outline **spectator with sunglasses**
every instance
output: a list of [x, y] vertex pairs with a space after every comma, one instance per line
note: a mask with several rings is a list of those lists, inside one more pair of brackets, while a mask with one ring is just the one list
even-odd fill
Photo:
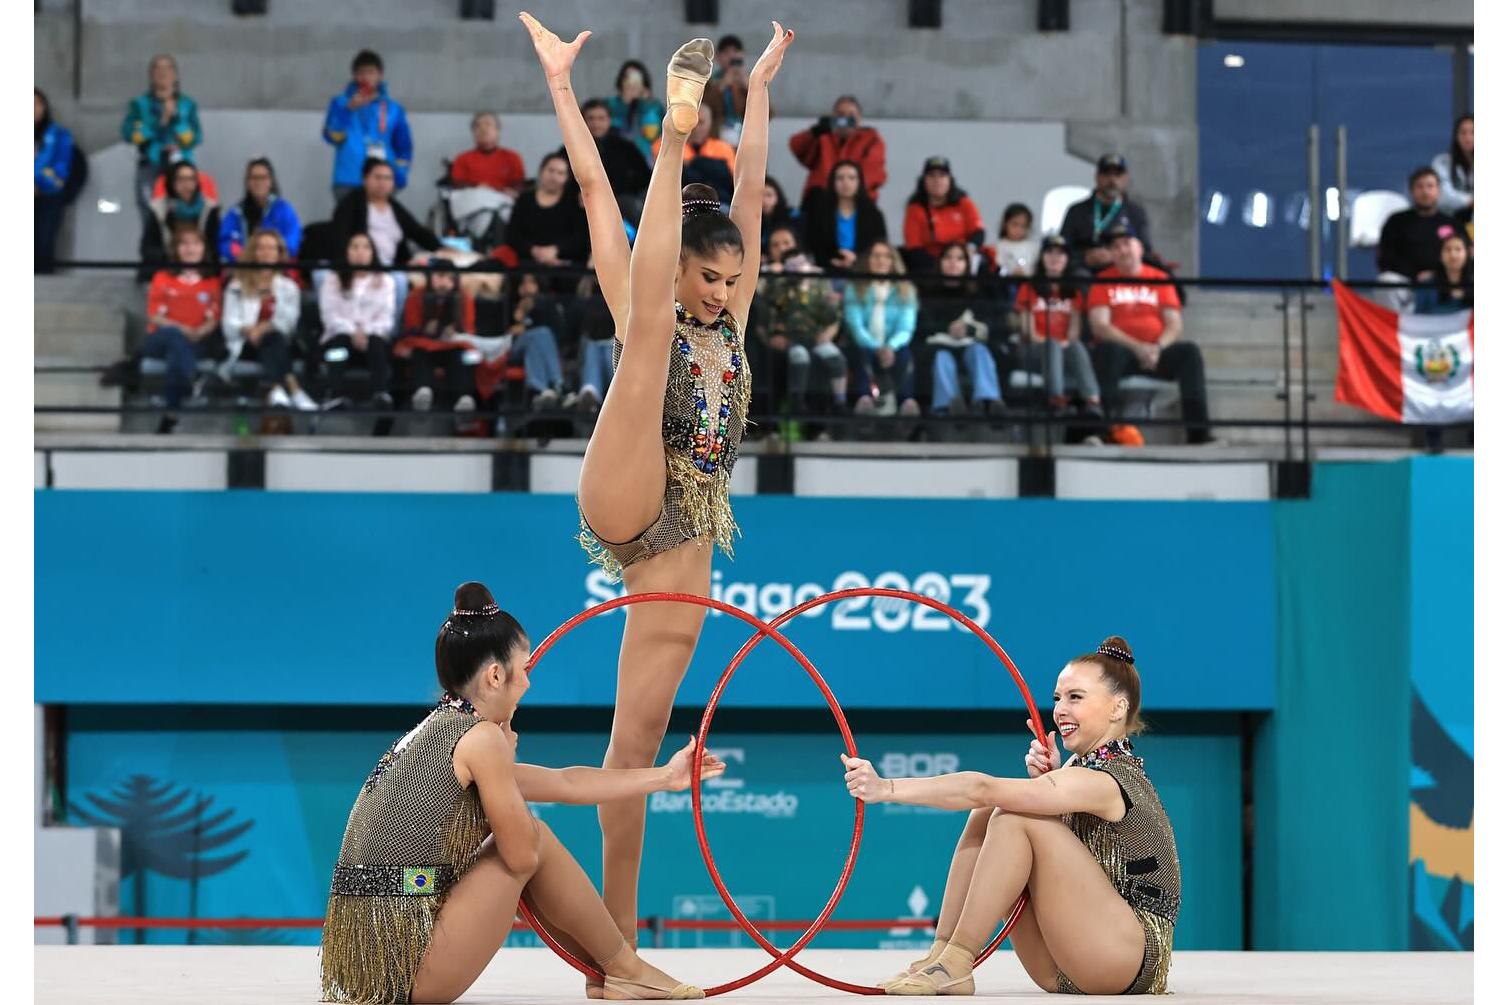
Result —
[[1090, 197], [1069, 207], [1064, 216], [1059, 232], [1068, 244], [1071, 270], [1081, 275], [1089, 275], [1113, 265], [1113, 256], [1103, 237], [1111, 227], [1121, 227], [1141, 242], [1145, 259], [1154, 260], [1150, 230], [1145, 210], [1127, 195], [1130, 179], [1126, 159], [1114, 153], [1102, 156], [1097, 163], [1094, 190]]

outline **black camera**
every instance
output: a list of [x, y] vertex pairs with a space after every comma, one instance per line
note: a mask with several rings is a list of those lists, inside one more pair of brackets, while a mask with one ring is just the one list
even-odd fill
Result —
[[833, 116], [830, 120], [831, 128], [836, 129], [848, 129], [853, 128], [856, 124], [855, 117], [844, 115], [842, 116]]

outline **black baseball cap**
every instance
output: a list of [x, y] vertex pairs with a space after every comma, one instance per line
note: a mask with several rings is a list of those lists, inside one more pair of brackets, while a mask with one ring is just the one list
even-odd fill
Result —
[[947, 172], [951, 175], [951, 167], [948, 158], [940, 155], [935, 155], [928, 158], [924, 164], [924, 174], [932, 171], [939, 170]]
[[1097, 163], [1096, 173], [1125, 173], [1128, 169], [1127, 162], [1122, 155], [1114, 153], [1102, 155]]
[[1041, 251], [1054, 250], [1068, 251], [1068, 246], [1066, 239], [1059, 234], [1055, 233], [1044, 236], [1041, 246]]
[[1105, 229], [1100, 236], [1100, 244], [1107, 247], [1119, 238], [1135, 236], [1133, 231], [1123, 223], [1115, 223]]

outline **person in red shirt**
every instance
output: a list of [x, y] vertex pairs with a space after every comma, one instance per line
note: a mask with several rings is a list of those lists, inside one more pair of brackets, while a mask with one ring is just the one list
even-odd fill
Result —
[[169, 411], [160, 420], [158, 433], [170, 433], [178, 422], [176, 413], [192, 384], [200, 357], [208, 355], [211, 347], [210, 336], [217, 331], [222, 297], [220, 279], [196, 267], [205, 261], [206, 239], [192, 220], [175, 224], [172, 234], [173, 260], [178, 269], [158, 271], [149, 286], [147, 305], [147, 335], [140, 350], [140, 356], [165, 360], [167, 368], [165, 394]]
[[975, 202], [956, 184], [948, 159], [939, 155], [927, 158], [915, 190], [908, 203], [904, 224], [904, 245], [907, 251], [907, 266], [914, 271], [925, 271], [934, 265], [945, 247], [953, 243], [965, 244], [972, 259], [986, 238], [981, 216]]
[[523, 162], [517, 152], [499, 145], [500, 127], [497, 116], [490, 112], [479, 112], [473, 118], [471, 127], [476, 147], [457, 156], [451, 165], [450, 180], [454, 188], [466, 188], [484, 185], [516, 197], [522, 189], [526, 178]]
[[465, 359], [465, 351], [471, 344], [456, 337], [461, 334], [475, 334], [475, 302], [460, 286], [455, 264], [448, 259], [436, 257], [429, 262], [430, 271], [426, 286], [409, 292], [403, 314], [403, 338], [394, 348], [408, 356], [408, 378], [413, 389], [410, 405], [414, 412], [428, 412], [435, 402], [437, 384], [456, 412], [475, 411], [475, 372]]
[[[1203, 358], [1198, 345], [1181, 340], [1183, 329], [1181, 309], [1175, 288], [1170, 283], [1154, 284], [1135, 280], [1168, 280], [1168, 273], [1144, 264], [1142, 244], [1126, 227], [1117, 225], [1107, 229], [1102, 237], [1112, 256], [1113, 265], [1097, 274], [1088, 298], [1090, 325], [1096, 339], [1092, 354], [1108, 414], [1113, 418], [1119, 411], [1118, 384], [1124, 376], [1138, 375], [1178, 381], [1189, 443], [1211, 442]], [[1140, 439], [1114, 426], [1110, 436], [1118, 442]]]
[[1017, 346], [1017, 364], [1030, 372], [1045, 372], [1045, 383], [1050, 405], [1056, 414], [1065, 414], [1068, 407], [1064, 378], [1065, 359], [1089, 415], [1102, 415], [1099, 387], [1087, 349], [1080, 337], [1084, 295], [1068, 276], [1069, 255], [1067, 242], [1060, 235], [1052, 234], [1044, 238], [1034, 272], [1029, 281], [1021, 285], [1016, 302], [1025, 336]]
[[842, 96], [835, 101], [832, 116], [823, 116], [810, 129], [798, 132], [789, 139], [790, 149], [798, 161], [810, 170], [803, 189], [802, 206], [805, 213], [807, 197], [814, 191], [821, 191], [827, 184], [833, 168], [841, 161], [848, 160], [858, 163], [862, 169], [870, 199], [877, 202], [879, 191], [887, 177], [885, 166], [885, 144], [878, 131], [863, 124], [860, 104], [854, 96]]

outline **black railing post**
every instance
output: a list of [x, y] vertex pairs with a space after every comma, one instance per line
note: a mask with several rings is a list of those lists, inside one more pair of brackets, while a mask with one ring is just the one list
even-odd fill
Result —
[[66, 943], [69, 945], [78, 945], [80, 940], [79, 929], [79, 919], [77, 915], [69, 913], [64, 915], [62, 919], [66, 934]]

